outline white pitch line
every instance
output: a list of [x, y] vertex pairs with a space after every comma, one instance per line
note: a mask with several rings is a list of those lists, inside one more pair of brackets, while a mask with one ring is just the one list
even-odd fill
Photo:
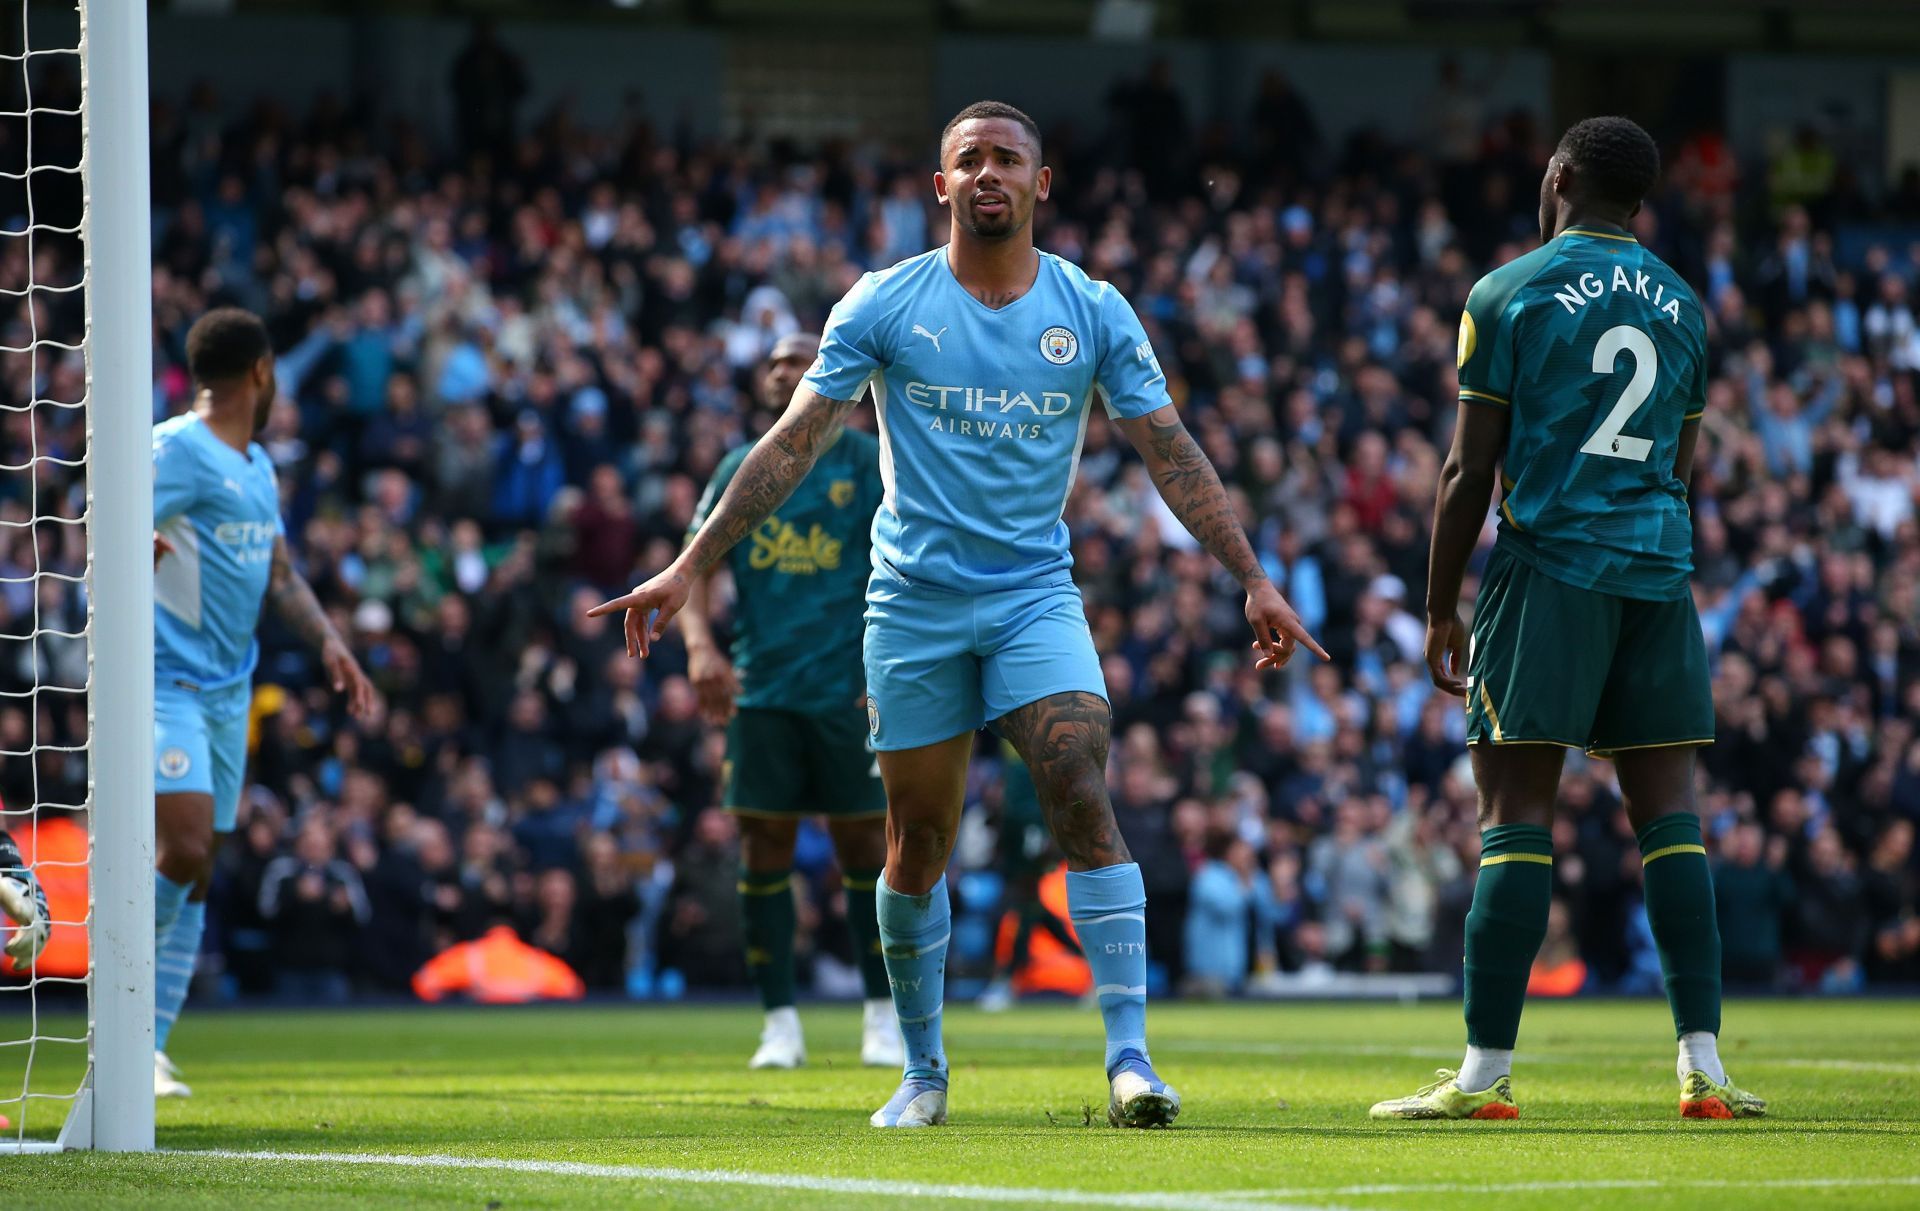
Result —
[[1908, 1074], [1920, 1074], [1920, 1063], [1910, 1063], [1837, 1059], [1767, 1059], [1755, 1058], [1755, 1064], [1820, 1069]]
[[[1795, 1189], [1920, 1187], [1920, 1176], [1895, 1176], [1891, 1177], [1747, 1179], [1732, 1177], [1713, 1179], [1601, 1179], [1489, 1183], [1451, 1182], [1353, 1185], [1333, 1187], [1300, 1187], [1216, 1193], [1215, 1199], [1250, 1198], [1355, 1197], [1414, 1194], [1470, 1193], [1481, 1194], [1568, 1191], [1702, 1189]], [[1250, 1202], [1242, 1205], [1251, 1208], [1262, 1204]]]
[[1126, 1208], [1147, 1211], [1340, 1211], [1326, 1202], [1306, 1204], [1251, 1200], [1263, 1197], [1249, 1191], [1222, 1199], [1204, 1191], [1173, 1193], [1111, 1192], [932, 1183], [727, 1170], [711, 1170], [428, 1154], [219, 1150], [179, 1150], [168, 1153], [175, 1156], [250, 1161], [274, 1161], [458, 1170], [476, 1170], [668, 1184], [735, 1186], [848, 1195], [1003, 1203]]

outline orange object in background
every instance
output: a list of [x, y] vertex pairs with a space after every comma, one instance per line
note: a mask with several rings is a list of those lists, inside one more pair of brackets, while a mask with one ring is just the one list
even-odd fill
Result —
[[1529, 996], [1570, 997], [1578, 994], [1585, 985], [1588, 972], [1586, 964], [1577, 957], [1557, 962], [1536, 961], [1531, 969], [1526, 992]]
[[[1017, 995], [1047, 992], [1079, 997], [1086, 995], [1093, 987], [1090, 969], [1084, 958], [1066, 947], [1046, 929], [1036, 927], [1029, 936], [1028, 963], [1012, 974], [1012, 988]], [[1066, 865], [1062, 863], [1042, 878], [1038, 886], [1039, 899], [1044, 908], [1064, 925], [1068, 933], [1078, 939], [1072, 925], [1067, 896]], [[1018, 921], [1017, 913], [1010, 909], [1002, 917], [995, 944], [997, 965], [1003, 969], [1011, 962]]]
[[455, 994], [464, 994], [477, 1003], [508, 1004], [545, 1000], [578, 999], [584, 995], [585, 983], [564, 961], [521, 940], [509, 926], [499, 924], [474, 941], [454, 945], [427, 962], [412, 978], [412, 989], [422, 1000], [433, 1002]]
[[[31, 826], [8, 828], [25, 862], [31, 868], [46, 894], [52, 922], [49, 943], [31, 969], [36, 975], [79, 978], [87, 975], [89, 958], [85, 922], [89, 907], [88, 869], [88, 836], [84, 826], [64, 814], [32, 822]], [[0, 974], [25, 977], [29, 969], [16, 966], [11, 959], [0, 956]]]

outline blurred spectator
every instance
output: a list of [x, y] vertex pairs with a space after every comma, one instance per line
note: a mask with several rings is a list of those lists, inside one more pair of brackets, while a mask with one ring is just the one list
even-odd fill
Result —
[[1796, 899], [1793, 881], [1785, 872], [1787, 844], [1783, 837], [1768, 838], [1757, 823], [1737, 824], [1723, 843], [1713, 873], [1723, 952], [1723, 972], [1729, 985], [1765, 988], [1779, 979], [1784, 919]]
[[1327, 953], [1337, 966], [1355, 970], [1379, 970], [1385, 967], [1386, 918], [1389, 868], [1387, 848], [1376, 831], [1385, 819], [1369, 819], [1385, 806], [1348, 798], [1336, 807], [1332, 832], [1314, 842], [1309, 850], [1308, 877], [1316, 886], [1316, 899], [1326, 906]]
[[1856, 991], [1862, 978], [1861, 965], [1870, 925], [1864, 888], [1853, 867], [1854, 861], [1831, 826], [1816, 832], [1808, 846], [1805, 870], [1799, 888], [1789, 958], [1802, 984], [1829, 992]]
[[371, 909], [360, 876], [351, 864], [336, 856], [333, 831], [327, 822], [313, 818], [301, 826], [292, 851], [269, 862], [261, 878], [259, 911], [271, 934], [278, 961], [275, 988], [278, 995], [296, 1002], [343, 1003], [350, 993], [346, 973], [359, 933], [371, 920]]
[[735, 886], [739, 866], [732, 818], [715, 808], [700, 813], [693, 836], [676, 861], [676, 878], [668, 897], [667, 918], [662, 939], [661, 964], [678, 969], [693, 988], [743, 984], [745, 975], [741, 954], [742, 929]]
[[1267, 891], [1259, 875], [1255, 848], [1237, 836], [1221, 835], [1210, 840], [1208, 857], [1193, 875], [1186, 926], [1186, 977], [1181, 990], [1188, 995], [1217, 996], [1240, 991], [1251, 971], [1250, 948], [1256, 901]]

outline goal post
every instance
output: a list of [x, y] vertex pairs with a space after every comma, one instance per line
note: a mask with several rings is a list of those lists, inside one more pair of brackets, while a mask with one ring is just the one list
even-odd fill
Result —
[[115, 1151], [145, 1151], [154, 1147], [154, 702], [151, 425], [152, 419], [152, 335], [146, 10], [145, 0], [80, 0], [87, 375], [89, 679], [88, 699], [90, 863], [89, 1085], [70, 1112], [65, 1143]]
[[[154, 1148], [154, 859], [151, 278], [148, 137], [147, 5], [141, 0], [79, 0], [62, 7], [13, 0], [11, 27], [0, 38], [8, 143], [16, 158], [0, 171], [6, 202], [0, 234], [0, 320], [1, 410], [0, 547], [0, 761], [10, 790], [0, 816], [47, 893], [55, 940], [33, 967], [0, 972], [0, 1068], [10, 1074], [0, 1094], [0, 1154], [85, 1148], [141, 1152]], [[85, 993], [84, 1033], [74, 1023], [81, 990]]]

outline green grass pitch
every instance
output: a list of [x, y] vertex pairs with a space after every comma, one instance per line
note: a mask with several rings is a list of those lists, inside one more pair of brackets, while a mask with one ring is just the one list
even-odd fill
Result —
[[[797, 1073], [748, 1073], [759, 1014], [745, 1006], [187, 1014], [172, 1049], [196, 1096], [159, 1106], [160, 1154], [132, 1157], [86, 1154], [0, 1158], [7, 1208], [384, 1206], [861, 1209], [913, 1205], [1195, 1208], [1201, 1211], [1490, 1205], [1511, 1208], [1765, 1206], [1920, 1207], [1920, 1012], [1910, 1002], [1737, 1003], [1728, 1007], [1727, 1059], [1738, 1080], [1773, 1101], [1774, 1118], [1725, 1124], [1678, 1121], [1668, 1014], [1659, 1002], [1534, 1004], [1524, 1022], [1515, 1091], [1524, 1115], [1517, 1123], [1371, 1124], [1370, 1102], [1410, 1091], [1460, 1052], [1456, 1006], [1164, 1005], [1149, 1011], [1156, 1061], [1186, 1099], [1177, 1129], [1143, 1134], [1106, 1128], [1096, 1015], [1064, 1004], [989, 1016], [956, 1006], [947, 1021], [956, 1074], [949, 1128], [878, 1133], [864, 1120], [891, 1090], [895, 1074], [857, 1067], [857, 1009], [825, 1006], [804, 1011], [813, 1063]], [[52, 1089], [76, 1076], [75, 1048], [42, 1048], [33, 1085]], [[6, 1048], [0, 1081], [17, 1081], [22, 1048]], [[325, 1153], [314, 1161], [233, 1153]], [[17, 1038], [23, 1017], [7, 1018], [0, 1033]]]

